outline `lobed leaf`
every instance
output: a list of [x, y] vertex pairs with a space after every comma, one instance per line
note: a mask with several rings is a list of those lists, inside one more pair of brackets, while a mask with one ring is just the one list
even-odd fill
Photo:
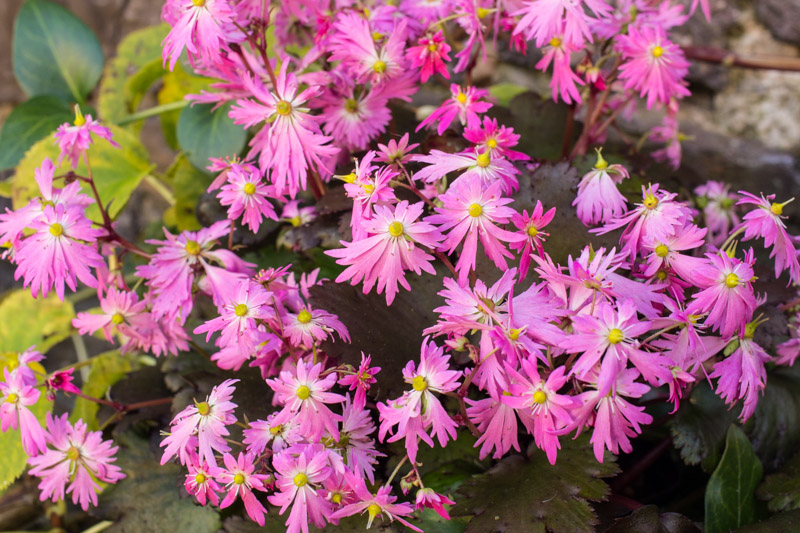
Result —
[[800, 508], [800, 453], [794, 456], [788, 463], [784, 465], [780, 471], [766, 477], [756, 491], [756, 495], [759, 499], [767, 501], [769, 510], [775, 512], [792, 510]]
[[[26, 470], [28, 456], [23, 449], [19, 430], [9, 430], [5, 432], [0, 432], [0, 467], [0, 495]], [[46, 395], [42, 393], [37, 403], [29, 407], [43, 426], [45, 422], [46, 414], [52, 410], [53, 402], [47, 399]]]

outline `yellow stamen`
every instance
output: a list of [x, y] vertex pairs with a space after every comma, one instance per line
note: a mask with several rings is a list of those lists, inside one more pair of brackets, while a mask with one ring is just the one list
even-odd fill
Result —
[[305, 473], [298, 473], [293, 479], [294, 484], [298, 487], [302, 487], [308, 483], [308, 479]]
[[284, 100], [280, 100], [276, 105], [276, 110], [278, 114], [285, 116], [291, 113], [292, 107], [290, 103]]
[[246, 183], [243, 189], [245, 194], [249, 195], [253, 195], [256, 191], [256, 185], [253, 183]]
[[778, 216], [782, 215], [783, 209], [783, 205], [776, 203], [772, 203], [770, 207], [770, 209], [771, 213], [777, 216]]
[[531, 237], [535, 237], [539, 234], [539, 230], [534, 226], [532, 225], [527, 228], [527, 235]]
[[81, 111], [79, 106], [75, 104], [74, 108], [75, 116], [74, 123], [73, 121], [74, 126], [78, 127], [82, 126], [86, 124], [86, 120]]
[[66, 455], [71, 461], [77, 461], [80, 457], [80, 450], [74, 446], [72, 446], [67, 450]]
[[457, 102], [461, 104], [465, 104], [467, 101], [467, 97], [459, 88], [459, 91], [456, 97]]
[[234, 308], [234, 312], [236, 316], [240, 317], [244, 317], [248, 312], [248, 306], [243, 303], [239, 303], [241, 304], [237, 304]]
[[388, 227], [389, 234], [393, 237], [400, 237], [404, 232], [404, 227], [402, 223], [397, 221], [393, 221], [395, 222], [390, 223]]
[[193, 240], [188, 240], [185, 245], [185, 249], [188, 254], [196, 256], [200, 254], [201, 248], [198, 242]]
[[245, 480], [245, 478], [243, 474], [240, 473], [235, 475], [233, 480], [235, 484], [239, 485], [244, 484]]
[[652, 192], [648, 191], [643, 202], [644, 206], [649, 209], [655, 209], [658, 204], [658, 199]]
[[477, 13], [478, 17], [481, 19], [485, 18], [488, 15], [490, 11], [489, 9], [484, 8], [480, 7], [482, 8], [478, 8]]
[[474, 203], [468, 207], [468, 214], [473, 217], [478, 217], [482, 215], [482, 207], [479, 203]]
[[430, 43], [427, 48], [428, 48], [429, 52], [435, 52], [438, 50], [438, 46], [434, 43]]
[[368, 194], [370, 194], [374, 191], [375, 187], [373, 183], [367, 183], [362, 185], [362, 189]]
[[603, 158], [602, 154], [602, 150], [603, 149], [600, 148], [596, 149], [597, 157], [597, 161], [594, 168], [598, 170], [605, 170], [609, 165], [607, 161]]
[[112, 315], [112, 323], [115, 325], [119, 325], [123, 323], [124, 321], [124, 317], [121, 313], [117, 312]]
[[357, 177], [355, 173], [351, 172], [352, 173], [338, 177], [343, 181], [347, 183], [354, 183]]
[[661, 281], [664, 281], [667, 277], [668, 276], [667, 272], [663, 270], [659, 270], [656, 274], [656, 278]]
[[428, 385], [426, 379], [422, 375], [418, 375], [412, 379], [411, 383], [414, 390], [421, 392], [427, 389]]
[[341, 503], [343, 498], [342, 494], [338, 492], [334, 492], [331, 496], [331, 502], [337, 505]]
[[304, 400], [308, 399], [310, 396], [311, 392], [309, 387], [305, 385], [302, 385], [296, 389], [296, 395], [299, 399]]
[[207, 0], [192, 0], [193, 5], [196, 7], [202, 7], [205, 5], [206, 1]]
[[666, 257], [669, 252], [669, 250], [667, 246], [663, 244], [659, 244], [659, 245], [655, 247], [655, 254], [659, 257]]
[[57, 237], [63, 234], [63, 227], [62, 225], [58, 223], [53, 223], [55, 224], [50, 225], [49, 231], [53, 236]]
[[373, 68], [374, 72], [380, 74], [384, 73], [387, 67], [386, 62], [380, 59], [373, 64]]
[[19, 396], [15, 393], [9, 393], [6, 397], [6, 402], [11, 403], [17, 403], [19, 400]]
[[282, 425], [278, 425], [270, 427], [269, 431], [271, 435], [275, 436], [281, 433], [282, 429]]
[[374, 519], [376, 517], [381, 513], [381, 508], [378, 504], [374, 503], [371, 503], [367, 508], [368, 513], [369, 517], [369, 522], [371, 523]]
[[353, 98], [347, 98], [344, 105], [346, 111], [350, 113], [357, 113], [359, 109], [359, 105], [357, 100]]
[[379, 32], [376, 31], [372, 33], [372, 37], [374, 41], [378, 41], [382, 39], [384, 35]]
[[652, 55], [654, 58], [658, 58], [662, 56], [664, 52], [663, 48], [657, 45], [658, 46], [653, 47], [652, 51]]
[[725, 281], [725, 285], [729, 288], [736, 288], [739, 284], [739, 279], [738, 275], [734, 273], [731, 273], [726, 276]]
[[312, 320], [312, 316], [310, 312], [309, 311], [304, 309], [299, 312], [297, 318], [298, 322], [302, 324], [306, 324], [310, 322]]
[[498, 143], [496, 139], [495, 138], [491, 138], [487, 140], [487, 147], [491, 149], [495, 149], [497, 147]]
[[208, 403], [206, 402], [201, 402], [196, 404], [196, 409], [197, 407], [198, 413], [202, 416], [207, 416], [210, 412], [210, 407]]
[[561, 46], [561, 39], [557, 37], [553, 37], [550, 41], [549, 43], [551, 47], [557, 48]]
[[518, 340], [522, 331], [521, 327], [518, 329], [514, 329], [510, 330], [509, 334], [509, 338], [514, 341]]
[[609, 343], [616, 344], [621, 343], [624, 338], [624, 334], [619, 328], [614, 328], [609, 331], [608, 336]]
[[195, 480], [196, 484], [201, 485], [205, 483], [207, 478], [204, 473], [198, 473], [195, 478]]
[[296, 215], [290, 219], [289, 220], [293, 227], [299, 227], [302, 223], [301, 219], [299, 215]]
[[541, 390], [537, 390], [533, 395], [533, 399], [534, 403], [538, 404], [542, 404], [546, 402], [547, 398], [547, 396], [545, 392]]
[[488, 166], [491, 162], [491, 160], [489, 152], [484, 152], [486, 153], [479, 154], [476, 159], [476, 162], [479, 167], [484, 168]]

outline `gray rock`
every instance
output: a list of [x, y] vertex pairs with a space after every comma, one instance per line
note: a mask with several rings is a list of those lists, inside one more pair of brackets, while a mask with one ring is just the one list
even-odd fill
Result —
[[800, 0], [760, 0], [754, 3], [757, 16], [760, 21], [769, 28], [770, 32], [778, 39], [795, 44], [800, 45]]

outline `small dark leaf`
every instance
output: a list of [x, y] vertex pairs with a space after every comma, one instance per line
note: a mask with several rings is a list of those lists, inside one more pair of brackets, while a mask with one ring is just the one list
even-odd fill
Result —
[[197, 104], [192, 106], [188, 106], [181, 111], [177, 126], [177, 138], [181, 148], [185, 151], [190, 162], [197, 168], [204, 171], [209, 164], [209, 157], [221, 157], [238, 155], [241, 151], [245, 144], [247, 136], [246, 130], [240, 125], [235, 124], [228, 114], [230, 104], [223, 105], [212, 112], [213, 104]]
[[610, 528], [606, 529], [604, 533], [699, 533], [702, 531], [690, 519], [677, 513], [668, 513], [660, 514], [656, 505], [648, 505], [636, 510], [629, 515], [616, 521]]
[[99, 80], [103, 67], [103, 54], [97, 37], [82, 21], [64, 7], [46, 0], [28, 0], [20, 9], [15, 21], [12, 50], [14, 74], [21, 87], [30, 96], [46, 94], [82, 101]]
[[565, 439], [555, 465], [550, 465], [544, 453], [536, 449], [528, 460], [520, 456], [508, 456], [485, 474], [477, 476], [460, 487], [451, 516], [473, 516], [465, 529], [467, 533], [516, 533], [520, 532], [591, 533], [598, 521], [589, 501], [603, 501], [608, 495], [610, 487], [601, 479], [617, 474], [619, 470], [611, 453], [606, 454], [604, 463], [597, 462], [588, 443], [588, 438], [584, 436], [576, 440]]
[[776, 469], [794, 455], [800, 445], [800, 367], [778, 367], [768, 373], [766, 387], [750, 423], [745, 428], [757, 454], [768, 471]]
[[0, 170], [8, 169], [17, 165], [24, 155], [36, 142], [54, 132], [63, 122], [71, 122], [74, 115], [68, 103], [60, 98], [53, 96], [44, 95], [34, 97], [16, 107], [5, 120], [0, 131]]
[[129, 432], [118, 435], [117, 442], [121, 445], [117, 462], [127, 477], [115, 485], [109, 487], [100, 495], [99, 504], [93, 514], [115, 522], [105, 531], [111, 533], [157, 533], [172, 532], [215, 533], [220, 527], [219, 515], [212, 508], [199, 506], [185, 493], [181, 482], [185, 473], [182, 467], [171, 463], [161, 466], [151, 450], [147, 440]]
[[747, 437], [738, 426], [731, 424], [727, 433], [725, 450], [719, 464], [708, 482], [705, 495], [705, 533], [721, 533], [755, 522], [755, 490], [763, 475], [763, 469]]
[[681, 456], [685, 463], [692, 465], [700, 464], [705, 471], [710, 472], [715, 468], [720, 459], [727, 430], [731, 423], [736, 419], [737, 411], [728, 409], [723, 400], [717, 396], [707, 383], [703, 382], [694, 389], [691, 395], [687, 400], [682, 402], [680, 408], [673, 419], [670, 427], [675, 445], [680, 451]]
[[782, 467], [781, 471], [771, 475], [767, 476], [756, 492], [756, 494], [759, 499], [768, 501], [768, 506], [769, 510], [774, 512], [791, 510], [800, 508], [800, 454], [796, 454], [789, 462]]

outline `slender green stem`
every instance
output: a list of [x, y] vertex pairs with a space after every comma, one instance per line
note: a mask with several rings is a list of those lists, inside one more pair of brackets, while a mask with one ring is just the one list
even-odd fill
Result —
[[78, 360], [81, 377], [84, 383], [88, 380], [89, 374], [89, 370], [86, 365], [89, 359], [87, 350], [82, 336], [77, 333], [72, 334], [72, 339]]
[[149, 174], [144, 177], [144, 182], [162, 197], [170, 206], [174, 206], [176, 203], [175, 197], [172, 191], [158, 178], [150, 174]]
[[173, 102], [152, 107], [132, 114], [122, 118], [116, 124], [121, 126], [124, 125], [151, 117], [163, 114], [172, 111], [184, 108], [189, 104], [189, 100], [182, 100]]

